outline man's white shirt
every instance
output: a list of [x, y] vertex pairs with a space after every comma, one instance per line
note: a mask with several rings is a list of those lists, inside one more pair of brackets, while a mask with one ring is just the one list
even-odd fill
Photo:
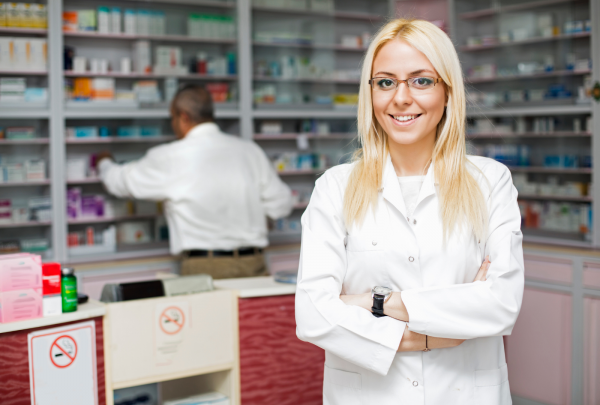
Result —
[[109, 159], [103, 159], [99, 165], [100, 176], [107, 190], [116, 197], [164, 201], [165, 212], [169, 227], [171, 254], [177, 254], [190, 249], [229, 250], [244, 247], [263, 247], [268, 245], [266, 216], [276, 219], [289, 215], [293, 207], [292, 195], [288, 186], [281, 181], [264, 152], [255, 143], [222, 133], [215, 123], [204, 123], [193, 128], [184, 139], [150, 149], [142, 159], [127, 164], [119, 165]]

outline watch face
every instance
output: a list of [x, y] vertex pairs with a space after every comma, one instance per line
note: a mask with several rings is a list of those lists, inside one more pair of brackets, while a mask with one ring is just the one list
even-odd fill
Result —
[[381, 295], [386, 296], [392, 293], [392, 289], [388, 287], [382, 286], [377, 286], [372, 288], [372, 294]]

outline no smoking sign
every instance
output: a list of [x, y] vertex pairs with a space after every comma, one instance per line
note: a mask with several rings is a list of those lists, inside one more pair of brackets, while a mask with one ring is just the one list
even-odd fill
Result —
[[157, 303], [155, 310], [156, 318], [153, 319], [155, 334], [155, 352], [156, 363], [159, 365], [171, 364], [178, 356], [180, 346], [185, 340], [189, 333], [192, 321], [189, 302], [183, 301], [169, 301]]
[[184, 313], [181, 308], [176, 306], [172, 306], [165, 309], [161, 314], [159, 321], [161, 330], [165, 333], [169, 335], [174, 335], [180, 332], [183, 328], [185, 324], [185, 317]]
[[75, 360], [77, 356], [77, 344], [74, 338], [68, 335], [64, 335], [59, 337], [52, 343], [50, 351], [50, 358], [53, 365], [59, 368], [65, 368], [70, 366]]

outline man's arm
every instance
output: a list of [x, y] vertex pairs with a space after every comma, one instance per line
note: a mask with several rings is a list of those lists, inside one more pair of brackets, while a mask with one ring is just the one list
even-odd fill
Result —
[[103, 158], [98, 162], [99, 175], [102, 181], [109, 193], [115, 196], [123, 198], [131, 198], [151, 200], [163, 200], [167, 198], [170, 183], [171, 171], [169, 157], [165, 155], [163, 148], [158, 147], [149, 150], [145, 156], [138, 160], [125, 164], [118, 164], [104, 154], [99, 155]]

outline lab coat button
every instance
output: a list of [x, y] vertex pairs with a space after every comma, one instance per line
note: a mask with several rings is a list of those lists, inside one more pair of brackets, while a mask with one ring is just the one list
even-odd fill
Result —
[[409, 262], [413, 262], [414, 260], [415, 259], [411, 256], [410, 258], [409, 256]]
[[416, 225], [417, 222], [415, 218], [413, 221], [413, 225], [414, 223]]
[[372, 243], [373, 246], [376, 246], [378, 242], [375, 240], [373, 240]]
[[412, 384], [415, 388], [416, 387], [418, 386], [418, 382], [417, 381], [413, 381]]

